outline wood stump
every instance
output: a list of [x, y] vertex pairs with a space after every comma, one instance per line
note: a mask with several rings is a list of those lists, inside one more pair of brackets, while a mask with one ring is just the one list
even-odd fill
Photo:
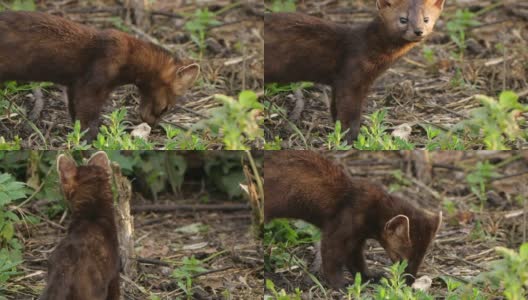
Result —
[[[121, 169], [117, 163], [112, 163], [113, 179], [115, 191], [115, 215], [118, 232], [118, 239], [119, 243], [122, 272], [125, 276], [131, 279], [135, 278], [137, 274], [137, 268], [134, 250], [134, 233], [133, 218], [131, 215], [130, 203], [132, 194], [132, 190], [130, 182], [126, 177], [121, 174]], [[125, 290], [124, 286], [122, 281], [122, 290]]]

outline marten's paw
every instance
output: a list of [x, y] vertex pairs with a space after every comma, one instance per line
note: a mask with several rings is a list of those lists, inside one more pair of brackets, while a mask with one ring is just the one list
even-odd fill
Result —
[[324, 282], [325, 282], [327, 286], [331, 287], [332, 289], [339, 290], [345, 288], [346, 282], [345, 278], [341, 272], [334, 272], [336, 273], [326, 274], [324, 277]]
[[367, 273], [363, 274], [362, 275], [362, 281], [365, 282], [369, 281], [371, 283], [378, 283], [382, 278], [386, 277], [384, 272], [378, 271], [368, 271]]

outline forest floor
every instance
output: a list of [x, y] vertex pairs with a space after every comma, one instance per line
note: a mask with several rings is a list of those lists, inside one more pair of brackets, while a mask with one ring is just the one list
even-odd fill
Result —
[[[471, 118], [471, 111], [482, 105], [475, 95], [482, 94], [496, 98], [502, 90], [512, 90], [520, 96], [520, 103], [528, 104], [528, 64], [528, 7], [518, 1], [461, 1], [447, 1], [443, 13], [436, 25], [434, 33], [423, 43], [417, 46], [397, 62], [377, 80], [371, 89], [363, 109], [362, 125], [369, 124], [364, 117], [384, 108], [387, 112], [385, 119], [389, 126], [389, 133], [403, 124], [409, 125], [412, 130], [408, 141], [420, 148], [427, 143], [427, 134], [423, 127], [427, 125], [447, 131], [460, 122]], [[293, 90], [277, 93], [270, 93], [267, 87], [265, 100], [272, 104], [267, 112], [265, 123], [265, 140], [282, 139], [282, 148], [325, 148], [329, 134], [335, 130], [329, 111], [329, 105], [332, 93], [328, 86], [317, 84], [298, 93]], [[302, 1], [297, 4], [297, 11], [344, 24], [362, 24], [370, 21], [377, 12], [373, 1]], [[304, 103], [304, 108], [297, 121], [290, 121], [289, 117], [298, 102]], [[465, 50], [458, 46], [450, 36], [456, 36], [465, 35]], [[465, 141], [468, 149], [483, 149], [482, 144]], [[448, 30], [449, 21], [462, 29], [453, 33]], [[464, 9], [476, 14], [473, 16], [462, 13]], [[476, 21], [478, 25], [461, 26]]]
[[[477, 276], [482, 273], [490, 270], [490, 262], [501, 258], [493, 247], [501, 246], [518, 250], [528, 230], [524, 216], [528, 213], [528, 203], [523, 204], [523, 200], [528, 202], [528, 190], [525, 183], [528, 179], [528, 157], [526, 153], [514, 152], [437, 152], [429, 153], [431, 166], [429, 179], [418, 177], [415, 173], [417, 166], [413, 157], [403, 152], [383, 152], [350, 151], [346, 152], [327, 152], [327, 155], [345, 166], [352, 177], [368, 178], [383, 185], [391, 192], [433, 212], [443, 211], [443, 223], [417, 276], [427, 275], [434, 280], [429, 292], [436, 297], [445, 296], [447, 291], [446, 284], [440, 277], [449, 278], [468, 284], [475, 284], [487, 299], [502, 296], [489, 290], [486, 285], [473, 283]], [[306, 298], [320, 299], [329, 298], [342, 299], [347, 296], [341, 292], [325, 288], [321, 289], [311, 278], [309, 270], [315, 258], [314, 245], [293, 244], [286, 251], [299, 259], [297, 264], [295, 258], [285, 259], [291, 263], [272, 271], [265, 271], [265, 278], [273, 281], [276, 290], [284, 289], [293, 294], [298, 287]], [[368, 265], [371, 269], [379, 271], [393, 264], [377, 242], [370, 240], [365, 250]], [[478, 177], [486, 178], [482, 203], [472, 191], [472, 185], [467, 182]], [[265, 255], [272, 253], [279, 253], [275, 245], [265, 245], [264, 249]], [[347, 272], [348, 283], [352, 283], [353, 277]], [[479, 161], [486, 166], [479, 167]]]
[[[166, 113], [160, 123], [173, 126], [187, 132], [192, 126], [200, 121], [211, 117], [210, 110], [222, 104], [213, 95], [220, 94], [236, 98], [242, 90], [250, 90], [262, 95], [263, 83], [263, 38], [262, 5], [255, 1], [240, 2], [233, 0], [211, 1], [207, 2], [162, 0], [150, 1], [150, 16], [145, 24], [139, 27], [126, 21], [127, 15], [123, 1], [105, 0], [75, 1], [37, 1], [37, 10], [56, 15], [62, 16], [74, 21], [101, 29], [113, 28], [128, 32], [144, 40], [153, 41], [174, 53], [179, 57], [192, 59], [199, 63], [201, 68], [201, 75], [194, 87], [183, 97], [184, 101]], [[41, 149], [51, 149], [64, 148], [68, 145], [67, 134], [71, 132], [73, 127], [63, 93], [63, 89], [57, 86], [49, 86], [42, 88], [43, 98], [37, 104], [32, 89], [18, 90], [5, 96], [12, 104], [4, 103], [5, 109], [0, 109], [0, 134], [9, 142], [20, 136], [22, 148]], [[103, 114], [108, 116], [111, 112], [126, 107], [127, 115], [124, 123], [128, 132], [141, 123], [138, 111], [139, 96], [134, 86], [124, 86], [115, 90], [103, 109]], [[207, 24], [213, 21], [218, 23], [206, 26], [202, 53], [193, 33], [184, 27], [187, 22]], [[164, 145], [167, 138], [165, 131], [159, 126], [153, 129], [148, 140], [156, 145]], [[203, 141], [212, 143], [209, 148], [219, 148], [218, 141], [210, 141], [204, 132]], [[212, 13], [208, 16], [200, 15], [206, 8]], [[109, 125], [109, 120], [102, 117], [103, 123]]]
[[[219, 209], [211, 210], [203, 209], [199, 211], [174, 211], [166, 213], [140, 212], [134, 214], [134, 243], [137, 262], [137, 275], [134, 279], [122, 276], [122, 292], [126, 299], [259, 299], [263, 296], [262, 253], [259, 241], [254, 238], [251, 228], [251, 214], [249, 210], [230, 211]], [[51, 220], [42, 217], [44, 222], [19, 229], [24, 235], [24, 261], [19, 268], [23, 272], [6, 287], [7, 299], [36, 299], [45, 287], [47, 270], [46, 266], [48, 257], [56, 245], [64, 236], [69, 218], [64, 216]], [[196, 202], [174, 200], [172, 196], [165, 196], [156, 201], [157, 206], [188, 204], [197, 204]], [[191, 274], [190, 287], [186, 280], [175, 276], [175, 271], [179, 274]], [[228, 206], [234, 203], [212, 201], [211, 204]], [[145, 203], [139, 196], [133, 201], [140, 206]]]

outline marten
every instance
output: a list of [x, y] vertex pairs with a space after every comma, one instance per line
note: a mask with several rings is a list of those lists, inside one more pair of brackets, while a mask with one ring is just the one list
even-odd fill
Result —
[[363, 254], [366, 239], [373, 239], [379, 242], [393, 262], [408, 260], [408, 265], [405, 272], [411, 276], [406, 277], [407, 283], [412, 283], [428, 249], [441, 225], [442, 213], [435, 214], [414, 206], [406, 200], [389, 194], [380, 186], [366, 179], [360, 179], [349, 177], [343, 168], [317, 153], [309, 151], [268, 151], [264, 157], [264, 186], [265, 200], [264, 209], [266, 221], [276, 218], [292, 218], [304, 220], [320, 228], [322, 233], [321, 247], [322, 273], [327, 282], [333, 287], [340, 288], [344, 285], [343, 265], [353, 274], [360, 273], [364, 279], [380, 280], [382, 274], [369, 271]]
[[83, 131], [87, 129], [86, 140], [93, 140], [98, 132], [100, 113], [105, 102], [114, 88], [126, 84], [134, 84], [138, 87], [142, 97], [139, 108], [141, 119], [153, 127], [158, 122], [160, 117], [176, 102], [176, 98], [183, 95], [193, 84], [199, 75], [199, 66], [195, 63], [178, 59], [163, 49], [153, 44], [142, 41], [128, 34], [115, 30], [99, 30], [70, 21], [64, 18], [38, 12], [17, 12], [10, 11], [0, 13], [0, 83], [8, 80], [27, 81], [47, 81], [67, 86], [68, 109], [72, 120], [79, 120]]
[[376, 0], [378, 15], [368, 24], [354, 27], [335, 23], [299, 13], [270, 13], [265, 15], [265, 82], [289, 83], [299, 81], [310, 81], [330, 85], [333, 91], [330, 108], [333, 121], [340, 120], [344, 129], [350, 129], [347, 138], [350, 142], [356, 139], [359, 132], [362, 107], [370, 87], [376, 79], [397, 60], [430, 34], [443, 9], [445, 0]]
[[109, 160], [105, 152], [100, 151], [94, 154], [88, 161], [87, 165], [77, 167], [73, 159], [63, 154], [58, 157], [57, 164], [61, 187], [71, 214], [71, 220], [66, 237], [62, 240], [51, 254], [48, 264], [48, 276], [47, 285], [39, 300], [65, 300], [69, 299], [84, 300], [119, 300], [120, 294], [119, 280], [120, 264], [117, 230], [114, 215], [113, 197], [111, 185], [111, 169]]

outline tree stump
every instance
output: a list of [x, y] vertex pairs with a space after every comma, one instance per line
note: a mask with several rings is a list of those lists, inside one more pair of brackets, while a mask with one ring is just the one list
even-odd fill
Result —
[[409, 175], [414, 174], [414, 178], [415, 177], [425, 184], [429, 185], [432, 180], [432, 163], [429, 151], [427, 151], [414, 150], [416, 151], [405, 151], [404, 154], [407, 164], [407, 172]]
[[135, 264], [134, 241], [134, 235], [133, 218], [131, 215], [130, 203], [132, 192], [130, 181], [126, 177], [122, 175], [120, 167], [117, 163], [112, 163], [113, 177], [115, 192], [115, 214], [117, 226], [121, 261], [123, 274], [132, 279], [136, 277], [137, 271], [137, 265]]
[[148, 5], [147, 0], [127, 0], [126, 2], [127, 16], [126, 21], [130, 23], [135, 25], [140, 28], [145, 28], [148, 24], [149, 19], [147, 13]]
[[240, 185], [247, 195], [252, 209], [253, 221], [253, 230], [256, 236], [263, 237], [264, 213], [264, 200], [263, 179], [260, 174], [253, 157], [250, 151], [246, 151], [248, 163], [244, 165], [243, 169], [246, 179], [246, 183]]

